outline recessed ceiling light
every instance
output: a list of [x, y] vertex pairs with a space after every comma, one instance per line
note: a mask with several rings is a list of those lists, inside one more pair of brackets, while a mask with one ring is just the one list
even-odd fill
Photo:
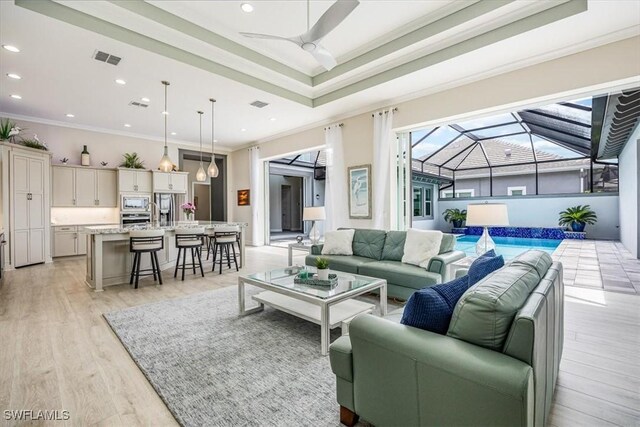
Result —
[[74, 114], [68, 113], [67, 112], [66, 117], [70, 118], [74, 118], [75, 116]]
[[123, 125], [125, 126], [124, 127], [130, 128], [131, 126], [131, 125], [127, 123]]
[[141, 100], [141, 101], [146, 103], [150, 102], [150, 99], [146, 97], [142, 97]]
[[169, 112], [167, 111], [163, 111], [162, 114], [165, 115], [169, 115]]
[[126, 84], [126, 81], [122, 79], [116, 79], [115, 81], [117, 84], [124, 85]]
[[241, 132], [245, 132], [247, 129], [246, 128], [242, 128], [241, 131]]
[[219, 141], [216, 139], [214, 139], [214, 143], [217, 143]]
[[8, 51], [16, 53], [20, 52], [20, 49], [14, 46], [10, 45], [2, 45], [3, 48]]
[[21, 96], [16, 94], [12, 94], [11, 97], [11, 98], [18, 99], [22, 99], [22, 97]]
[[171, 132], [172, 137], [173, 136], [177, 135], [177, 132]]
[[22, 78], [20, 75], [13, 73], [9, 73], [7, 74], [6, 74], [9, 78], [18, 80]]
[[254, 7], [249, 3], [243, 3], [241, 4], [241, 8], [244, 12], [248, 13], [251, 13], [254, 9]]
[[277, 118], [273, 117], [269, 119], [271, 120], [269, 121], [273, 121], [272, 122], [277, 120], [275, 119]]

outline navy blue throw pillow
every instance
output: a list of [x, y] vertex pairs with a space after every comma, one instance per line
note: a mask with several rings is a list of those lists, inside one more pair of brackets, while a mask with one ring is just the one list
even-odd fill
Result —
[[468, 288], [468, 276], [465, 275], [450, 282], [420, 289], [412, 294], [405, 307], [401, 321], [402, 324], [422, 329], [441, 334], [446, 334], [455, 306], [460, 298]]
[[501, 269], [504, 265], [504, 259], [502, 255], [496, 257], [495, 251], [491, 250], [481, 256], [474, 261], [469, 268], [468, 274], [469, 278], [469, 287], [477, 283], [489, 274], [496, 270]]

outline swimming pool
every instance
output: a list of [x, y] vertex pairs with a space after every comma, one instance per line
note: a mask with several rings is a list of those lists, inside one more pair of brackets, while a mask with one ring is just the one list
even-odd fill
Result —
[[[515, 237], [492, 237], [496, 245], [496, 253], [504, 256], [505, 259], [511, 259], [524, 252], [531, 249], [536, 249], [545, 251], [552, 254], [559, 245], [562, 240], [548, 239], [519, 238]], [[469, 256], [476, 256], [475, 247], [477, 241], [479, 240], [480, 236], [465, 235], [457, 237], [456, 249], [463, 251]]]

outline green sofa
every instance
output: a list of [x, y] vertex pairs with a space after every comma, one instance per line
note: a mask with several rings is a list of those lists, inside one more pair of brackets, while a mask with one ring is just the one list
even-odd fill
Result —
[[322, 245], [314, 245], [311, 250], [311, 254], [306, 257], [306, 265], [315, 265], [316, 258], [320, 256], [329, 260], [330, 269], [345, 272], [380, 278], [387, 280], [387, 292], [389, 296], [406, 300], [418, 289], [437, 284], [447, 280], [447, 265], [466, 256], [464, 252], [454, 250], [456, 239], [453, 234], [444, 234], [440, 248], [439, 254], [431, 259], [426, 269], [421, 267], [401, 262], [404, 252], [404, 247], [406, 236], [406, 231], [388, 231], [365, 229], [355, 229], [352, 246], [353, 256], [333, 255], [321, 255]]
[[562, 264], [552, 261], [549, 255], [540, 251], [529, 251], [467, 290], [455, 308], [447, 336], [399, 324], [401, 311], [382, 318], [371, 315], [359, 315], [350, 323], [349, 336], [341, 337], [330, 346], [330, 362], [337, 379], [337, 400], [341, 408], [341, 421], [348, 426], [354, 424], [359, 416], [377, 426], [454, 426], [471, 425], [494, 426], [546, 426], [548, 419], [563, 348], [563, 295]]

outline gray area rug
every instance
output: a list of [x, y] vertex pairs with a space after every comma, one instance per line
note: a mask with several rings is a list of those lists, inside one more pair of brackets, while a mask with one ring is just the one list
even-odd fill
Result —
[[[124, 346], [178, 421], [182, 426], [225, 426], [229, 425], [292, 426], [339, 426], [339, 409], [335, 396], [335, 378], [330, 369], [329, 358], [320, 355], [320, 330], [319, 326], [267, 307], [265, 311], [240, 318], [237, 314], [237, 287], [231, 287], [176, 299], [135, 307], [109, 313], [104, 316]], [[332, 332], [332, 340], [340, 335], [339, 328]]]

